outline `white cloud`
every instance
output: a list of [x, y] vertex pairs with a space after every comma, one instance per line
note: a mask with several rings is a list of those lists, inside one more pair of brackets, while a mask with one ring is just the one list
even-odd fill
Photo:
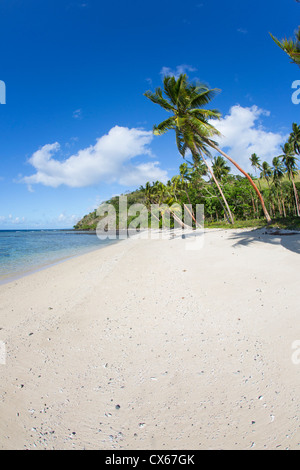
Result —
[[124, 185], [139, 185], [152, 180], [160, 180], [165, 181], [167, 177], [167, 172], [161, 169], [157, 161], [138, 163], [131, 161], [138, 156], [152, 156], [149, 146], [153, 138], [153, 132], [133, 128], [129, 129], [124, 127], [114, 126], [109, 133], [96, 140], [96, 144], [84, 149], [62, 161], [54, 158], [61, 148], [59, 143], [45, 145], [31, 156], [29, 162], [36, 171], [33, 175], [24, 177], [20, 180], [30, 187], [35, 184], [41, 184], [55, 188], [61, 185], [72, 187], [84, 187], [94, 185], [101, 182], [112, 183], [118, 183]]
[[213, 125], [221, 132], [223, 138], [217, 137], [215, 139], [221, 148], [247, 171], [254, 171], [249, 160], [252, 154], [256, 153], [261, 160], [271, 163], [273, 158], [281, 153], [281, 145], [287, 140], [287, 135], [272, 132], [265, 130], [261, 123], [261, 116], [269, 117], [270, 113], [255, 106], [248, 108], [241, 107], [239, 104], [231, 108], [229, 114], [219, 121], [212, 121]]
[[73, 112], [73, 117], [74, 119], [78, 119], [82, 117], [82, 110], [80, 109], [78, 109]]
[[[166, 172], [161, 170], [159, 167], [159, 162], [155, 161], [157, 162], [153, 162], [143, 163], [135, 166], [133, 165], [128, 165], [123, 173], [120, 178], [120, 184], [127, 186], [135, 186], [141, 184], [140, 182], [143, 181], [145, 182], [149, 181], [151, 182], [159, 180], [165, 182], [167, 178], [166, 176]], [[145, 181], [145, 175], [149, 175]]]
[[0, 216], [0, 223], [5, 224], [5, 225], [8, 224], [18, 225], [23, 223], [27, 220], [26, 219], [25, 217], [18, 217], [20, 216], [15, 217], [11, 214], [10, 213], [7, 217], [5, 216]]
[[66, 219], [66, 218], [65, 214], [61, 213], [58, 217], [58, 220], [59, 222], [67, 220]]
[[160, 73], [162, 77], [169, 76], [174, 76], [177, 80], [181, 74], [185, 74], [188, 72], [193, 72], [197, 70], [197, 69], [191, 66], [186, 64], [183, 64], [181, 65], [176, 66], [176, 69], [172, 69], [168, 67], [163, 66], [160, 72]]
[[69, 215], [64, 212], [60, 214], [54, 222], [62, 223], [66, 225], [67, 226], [72, 226], [76, 224], [81, 218], [80, 216], [73, 214], [74, 215]]

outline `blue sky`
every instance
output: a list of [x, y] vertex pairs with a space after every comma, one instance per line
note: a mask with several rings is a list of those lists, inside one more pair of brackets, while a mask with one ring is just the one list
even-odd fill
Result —
[[224, 118], [216, 125], [225, 137], [219, 144], [249, 171], [249, 158], [253, 151], [269, 162], [278, 152], [291, 128], [292, 122], [299, 122], [300, 105], [292, 104], [292, 83], [300, 78], [300, 71], [271, 40], [269, 31], [279, 38], [292, 36], [299, 23], [300, 5], [293, 0], [217, 0], [155, 1], [49, 0], [0, 0], [1, 27], [0, 32], [1, 56], [0, 78], [6, 85], [6, 104], [0, 104], [0, 186], [1, 190], [0, 229], [43, 228], [67, 228], [110, 196], [134, 189], [149, 180], [166, 179], [175, 175], [182, 160], [177, 151], [173, 134], [153, 138], [151, 127], [166, 118], [166, 113], [143, 96], [145, 91], [162, 85], [163, 74], [186, 72], [190, 79], [198, 79], [221, 91], [211, 106], [221, 111]]

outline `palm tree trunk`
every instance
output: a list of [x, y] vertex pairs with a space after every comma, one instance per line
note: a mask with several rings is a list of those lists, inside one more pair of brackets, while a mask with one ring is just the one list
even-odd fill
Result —
[[231, 224], [234, 224], [234, 219], [230, 209], [228, 203], [222, 190], [213, 172], [205, 159], [201, 153], [201, 156], [211, 175], [222, 197], [224, 202], [230, 218]]
[[252, 195], [251, 193], [251, 198], [253, 210], [253, 215], [255, 219], [256, 216], [256, 210], [254, 200]]
[[286, 210], [284, 201], [284, 197], [282, 195], [282, 202], [283, 214], [286, 219], [287, 214], [286, 216]]
[[[218, 195], [217, 193], [215, 196], [210, 196], [212, 197], [216, 197], [220, 203], [224, 211], [224, 215], [227, 220], [228, 223], [231, 224], [231, 219], [230, 221], [229, 214], [227, 212], [226, 208], [223, 203], [222, 198], [221, 200], [219, 196]], [[213, 181], [211, 180], [210, 182], [213, 188]]]
[[[195, 227], [201, 228], [201, 224], [200, 226], [196, 219], [194, 214], [194, 210], [192, 213], [186, 204], [184, 204], [184, 207], [187, 211], [191, 217], [192, 219], [195, 223]], [[190, 203], [191, 207], [193, 206]]]
[[280, 216], [281, 218], [283, 214], [282, 210], [282, 207], [279, 195], [277, 192], [277, 203]]
[[180, 226], [184, 229], [190, 229], [193, 228], [185, 224], [184, 223], [174, 212], [169, 209], [168, 208], [169, 213], [173, 216], [174, 220], [176, 220]]
[[267, 210], [262, 196], [260, 192], [250, 176], [230, 157], [218, 147], [215, 145], [210, 141], [209, 140], [209, 145], [220, 153], [226, 158], [247, 178], [257, 194], [260, 200], [265, 217], [269, 225], [272, 221], [271, 218]]
[[189, 195], [187, 190], [185, 186], [184, 190], [186, 194], [188, 200], [191, 208], [191, 212], [185, 203], [184, 206], [194, 221], [196, 225], [196, 226], [200, 227], [200, 226], [197, 221], [194, 214], [193, 207], [191, 203]]
[[300, 209], [299, 198], [296, 186], [293, 178], [292, 177], [292, 182], [294, 193], [296, 206], [297, 216], [300, 217]]
[[261, 187], [260, 180], [258, 177], [257, 182], [258, 180], [259, 189], [261, 192]]

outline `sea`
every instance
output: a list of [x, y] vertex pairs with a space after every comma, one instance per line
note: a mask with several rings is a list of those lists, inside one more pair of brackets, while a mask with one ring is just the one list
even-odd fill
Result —
[[70, 230], [0, 230], [0, 284], [2, 284], [21, 277], [25, 275], [62, 261], [106, 246], [116, 242], [117, 240], [108, 239], [100, 240], [95, 233]]

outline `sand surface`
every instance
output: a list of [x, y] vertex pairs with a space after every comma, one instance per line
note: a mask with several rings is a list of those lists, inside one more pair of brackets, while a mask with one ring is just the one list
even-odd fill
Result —
[[300, 235], [268, 235], [262, 231], [232, 231], [214, 230], [205, 232], [203, 249], [187, 250], [187, 239], [149, 240], [130, 239], [64, 262], [0, 287], [0, 341], [5, 343], [7, 363], [0, 365], [0, 449], [170, 449], [300, 449], [299, 416], [300, 355], [295, 348], [295, 342], [300, 340], [299, 297]]

